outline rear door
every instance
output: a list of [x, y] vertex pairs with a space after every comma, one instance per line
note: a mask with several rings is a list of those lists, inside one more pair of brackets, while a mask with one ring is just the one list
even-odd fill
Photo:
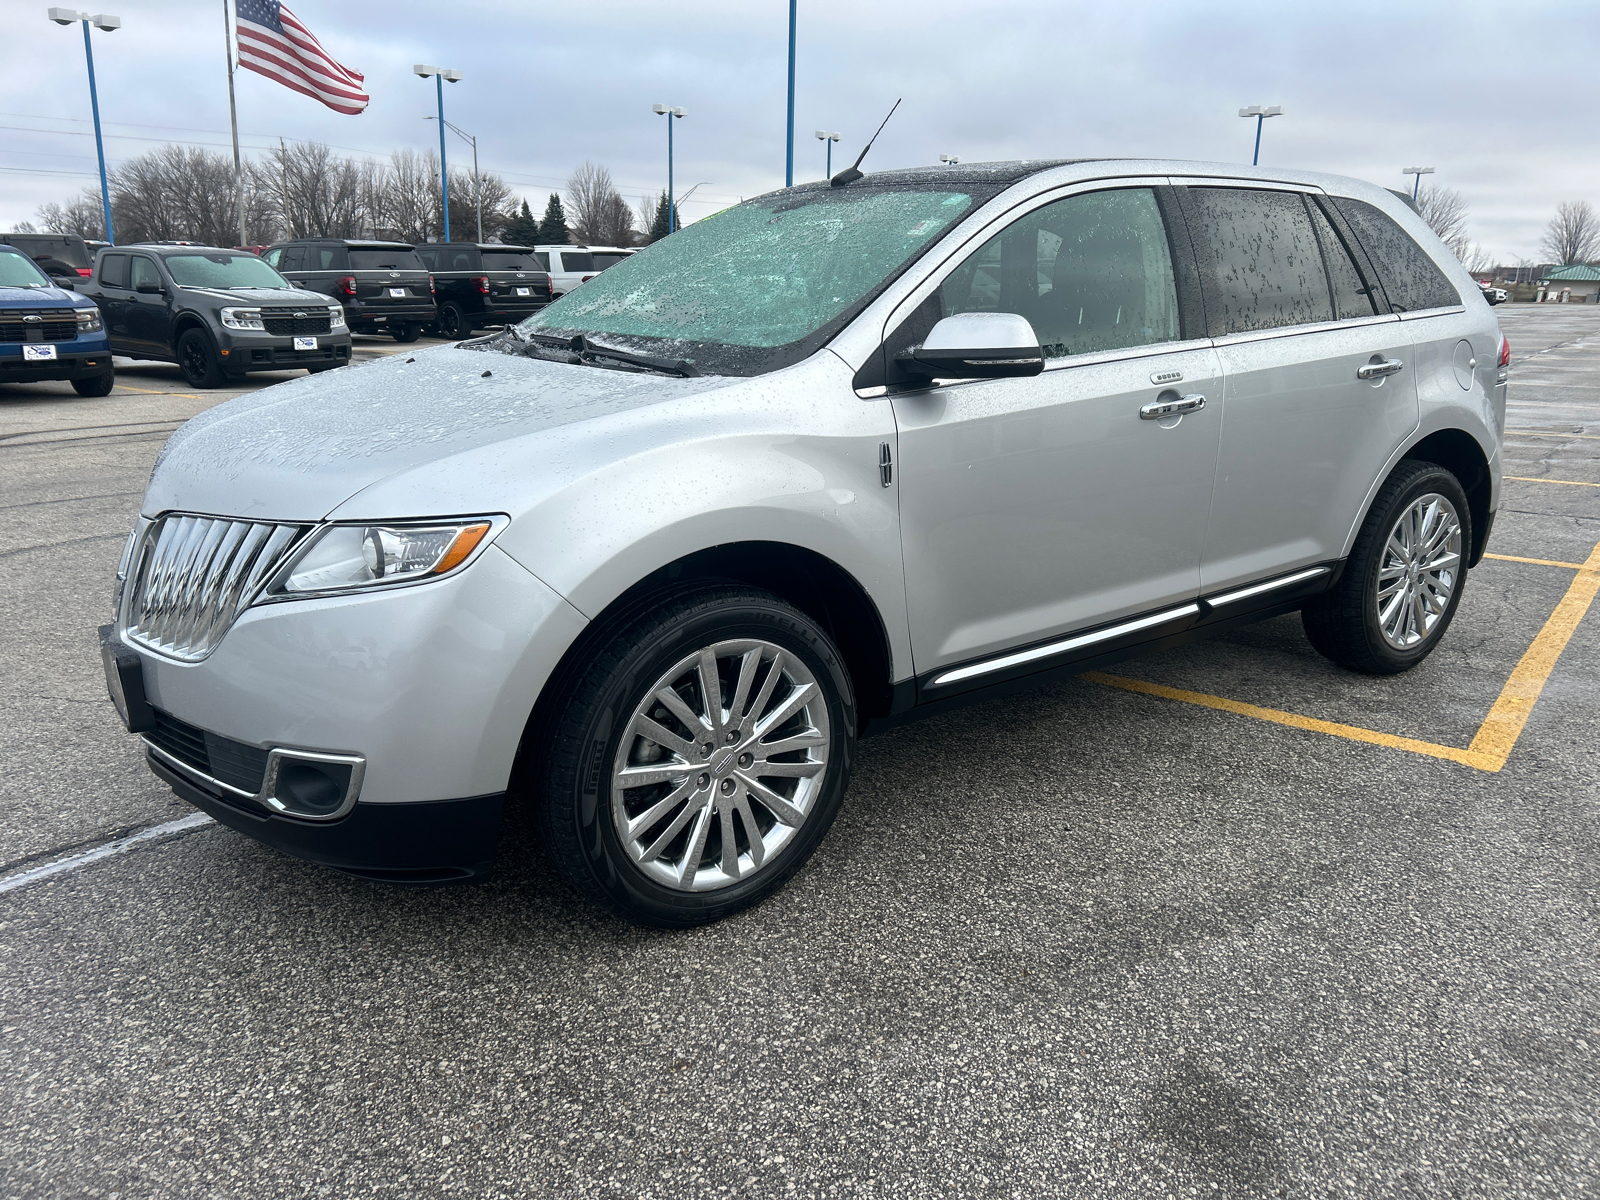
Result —
[[1215, 352], [1182, 318], [1176, 280], [1188, 247], [1170, 239], [1153, 186], [1135, 186], [1077, 193], [1042, 204], [994, 235], [942, 279], [890, 338], [891, 351], [904, 339], [919, 340], [936, 318], [971, 311], [1016, 312], [1030, 319], [1045, 351], [1048, 367], [1037, 377], [953, 382], [897, 394], [892, 400], [899, 429], [898, 479], [908, 605], [917, 671], [934, 696], [1054, 665], [1060, 655], [1030, 659], [1018, 669], [995, 664], [995, 656], [1068, 633], [1194, 600], [1199, 588], [1199, 560], [1215, 472], [1221, 405], [1162, 420], [1144, 418], [1140, 410], [1161, 400], [1219, 395]]
[[[1194, 242], [1210, 328], [1224, 377], [1221, 449], [1201, 573], [1206, 592], [1337, 559], [1379, 472], [1417, 423], [1417, 396], [1409, 335], [1385, 305], [1316, 199], [1297, 189], [1252, 181], [1234, 186], [1195, 179], [1182, 196]], [[1363, 378], [1374, 367], [1386, 372]]]

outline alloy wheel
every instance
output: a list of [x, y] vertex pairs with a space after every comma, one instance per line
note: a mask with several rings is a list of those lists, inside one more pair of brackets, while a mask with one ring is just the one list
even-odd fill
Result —
[[1431, 635], [1447, 612], [1462, 571], [1462, 524], [1452, 501], [1439, 493], [1428, 493], [1415, 499], [1396, 521], [1385, 544], [1377, 578], [1375, 600], [1379, 628], [1386, 642], [1395, 649], [1411, 650]]
[[678, 891], [710, 891], [738, 883], [769, 867], [815, 809], [827, 770], [830, 735], [826, 698], [813, 675], [793, 653], [765, 640], [739, 639], [719, 642], [684, 657], [658, 679], [632, 713], [621, 740], [611, 774], [611, 808], [614, 832], [629, 857], [651, 880]]

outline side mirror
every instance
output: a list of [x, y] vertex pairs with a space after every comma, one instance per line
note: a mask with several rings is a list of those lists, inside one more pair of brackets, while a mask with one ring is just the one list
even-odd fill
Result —
[[1045, 360], [1037, 337], [1028, 319], [1013, 313], [968, 312], [946, 317], [936, 323], [920, 347], [912, 347], [898, 356], [896, 362], [907, 373], [935, 378], [993, 378], [1035, 376], [1042, 372]]
[[164, 294], [164, 289], [160, 283], [156, 282], [145, 281], [138, 284], [135, 290], [140, 294]]

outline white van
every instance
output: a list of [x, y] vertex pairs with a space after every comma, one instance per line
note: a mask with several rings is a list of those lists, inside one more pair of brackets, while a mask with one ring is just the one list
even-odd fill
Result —
[[635, 248], [577, 245], [552, 245], [535, 245], [534, 250], [541, 267], [549, 272], [553, 296], [558, 297], [636, 252]]

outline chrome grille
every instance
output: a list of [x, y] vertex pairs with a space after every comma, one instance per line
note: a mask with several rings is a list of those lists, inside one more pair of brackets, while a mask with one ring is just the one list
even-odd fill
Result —
[[250, 604], [280, 566], [307, 527], [171, 513], [150, 525], [130, 566], [121, 623], [128, 640], [170, 657], [189, 662], [203, 660], [222, 639], [239, 613]]

